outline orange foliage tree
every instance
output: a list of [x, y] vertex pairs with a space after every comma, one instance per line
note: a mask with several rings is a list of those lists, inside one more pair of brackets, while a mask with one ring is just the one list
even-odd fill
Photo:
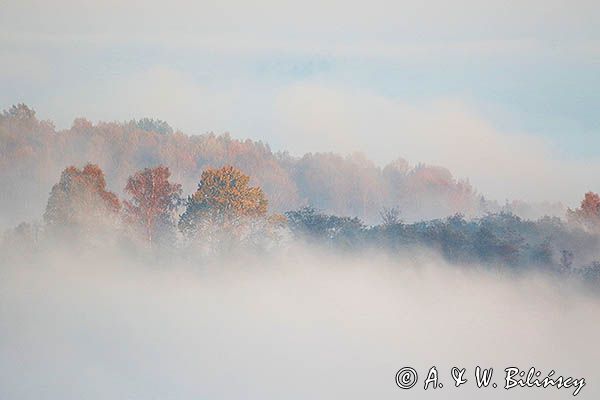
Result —
[[438, 218], [459, 212], [467, 216], [474, 216], [483, 211], [500, 211], [499, 207], [491, 202], [484, 201], [468, 183], [458, 181], [445, 169], [424, 166], [412, 167], [402, 159], [381, 168], [361, 155], [343, 156], [322, 153], [308, 154], [300, 158], [293, 157], [286, 153], [274, 152], [264, 143], [247, 140], [236, 140], [225, 134], [186, 135], [180, 131], [171, 133], [171, 128], [163, 121], [144, 119], [122, 123], [114, 122], [99, 122], [94, 124], [84, 119], [75, 120], [71, 128], [57, 131], [50, 121], [38, 121], [33, 110], [21, 104], [0, 113], [0, 186], [4, 190], [0, 200], [0, 224], [16, 225], [21, 217], [34, 218], [33, 210], [45, 206], [46, 187], [50, 187], [65, 165], [80, 165], [91, 159], [103, 166], [107, 182], [114, 187], [125, 187], [129, 177], [139, 170], [156, 165], [168, 165], [176, 181], [182, 184], [184, 191], [195, 190], [198, 178], [208, 166], [218, 167], [232, 165], [251, 175], [269, 199], [269, 209], [279, 212], [296, 209], [308, 204], [329, 213], [344, 215], [355, 215], [374, 223], [378, 216], [378, 211], [384, 207], [399, 206], [403, 211], [404, 218], [412, 220]]
[[580, 207], [575, 210], [568, 210], [568, 219], [572, 222], [580, 224], [586, 228], [593, 231], [600, 231], [600, 195], [593, 192], [589, 192], [585, 194], [580, 206]]
[[47, 225], [54, 226], [88, 228], [102, 223], [107, 216], [116, 216], [120, 209], [120, 202], [115, 194], [106, 190], [106, 184], [103, 171], [97, 165], [88, 164], [81, 170], [71, 165], [63, 171], [59, 182], [53, 186], [49, 197], [44, 215], [44, 219]]
[[219, 169], [209, 168], [203, 172], [196, 192], [188, 198], [185, 211], [180, 218], [179, 226], [182, 231], [189, 234], [195, 233], [205, 228], [216, 227], [230, 232], [250, 220], [266, 216], [268, 203], [263, 192], [260, 187], [249, 187], [250, 178], [239, 170], [231, 166], [226, 166]]
[[168, 167], [159, 166], [154, 168], [145, 168], [129, 178], [124, 191], [132, 196], [130, 201], [124, 201], [126, 219], [142, 229], [146, 240], [151, 244], [156, 236], [169, 230], [174, 226], [173, 215], [180, 203], [182, 190], [180, 184], [169, 183], [170, 172]]

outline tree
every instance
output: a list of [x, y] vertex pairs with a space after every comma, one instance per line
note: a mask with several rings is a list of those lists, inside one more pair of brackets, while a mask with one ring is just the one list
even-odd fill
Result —
[[5, 231], [4, 234], [0, 236], [0, 252], [4, 255], [14, 254], [27, 255], [31, 255], [38, 245], [42, 234], [41, 226], [37, 223], [32, 223], [22, 222], [17, 227]]
[[231, 166], [226, 166], [219, 169], [209, 168], [202, 173], [200, 182], [197, 191], [187, 199], [186, 210], [181, 216], [178, 227], [186, 234], [193, 234], [205, 229], [214, 227], [232, 233], [250, 220], [266, 216], [268, 203], [263, 192], [260, 187], [249, 187], [250, 178], [239, 170]]
[[322, 244], [335, 244], [341, 247], [350, 247], [358, 242], [365, 227], [358, 218], [340, 217], [333, 215], [329, 215], [319, 212], [310, 205], [294, 211], [285, 212], [290, 230], [296, 235], [308, 240], [315, 240]]
[[524, 239], [514, 232], [506, 232], [501, 235], [494, 230], [493, 222], [489, 221], [484, 221], [480, 226], [475, 235], [473, 243], [474, 250], [482, 262], [489, 263], [499, 261], [505, 264], [512, 265], [516, 265], [520, 258], [520, 254]]
[[574, 222], [581, 225], [587, 229], [593, 231], [600, 231], [600, 195], [593, 192], [587, 192], [584, 197], [579, 208], [575, 210], [568, 210], [567, 214], [569, 221]]
[[130, 201], [124, 201], [126, 219], [141, 228], [147, 241], [151, 244], [155, 237], [174, 226], [173, 214], [181, 203], [181, 184], [173, 184], [169, 182], [170, 172], [168, 167], [159, 166], [154, 168], [145, 168], [129, 178], [124, 191], [132, 196]]
[[400, 211], [398, 207], [394, 207], [390, 208], [384, 207], [380, 212], [380, 216], [382, 221], [382, 225], [386, 226], [390, 226], [398, 224], [402, 222], [402, 220], [400, 217]]
[[15, 120], [26, 121], [33, 120], [35, 117], [35, 111], [27, 106], [25, 103], [20, 103], [16, 105], [12, 105], [10, 109], [3, 111], [2, 114], [4, 118], [11, 118]]
[[2, 111], [0, 114], [0, 121], [8, 127], [10, 131], [17, 132], [21, 135], [25, 133], [37, 134], [41, 131], [46, 131], [52, 124], [46, 121], [41, 123], [36, 117], [36, 112], [25, 104], [20, 102], [19, 104], [10, 106], [10, 109]]
[[562, 250], [561, 252], [560, 265], [562, 271], [567, 272], [571, 271], [574, 259], [574, 254], [572, 251], [566, 250]]
[[147, 118], [143, 118], [139, 120], [133, 120], [132, 123], [138, 128], [144, 131], [150, 132], [154, 132], [162, 134], [172, 134], [173, 130], [171, 126], [165, 121], [158, 119]]
[[88, 164], [81, 170], [71, 165], [63, 171], [59, 182], [53, 186], [48, 200], [44, 217], [46, 224], [52, 227], [81, 228], [90, 228], [104, 223], [107, 216], [116, 216], [120, 209], [120, 202], [115, 194], [106, 190], [106, 184], [103, 172], [97, 165]]
[[551, 239], [548, 237], [542, 242], [532, 247], [530, 256], [532, 262], [540, 266], [547, 266], [552, 265], [553, 261], [553, 251], [551, 243]]
[[590, 265], [582, 267], [579, 272], [583, 279], [591, 283], [596, 283], [600, 282], [600, 261], [593, 261]]

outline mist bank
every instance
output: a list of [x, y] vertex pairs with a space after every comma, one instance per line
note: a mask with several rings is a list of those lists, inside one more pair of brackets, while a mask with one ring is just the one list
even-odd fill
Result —
[[[382, 167], [377, 165], [360, 154], [346, 156], [330, 153], [309, 153], [301, 157], [294, 157], [284, 152], [273, 152], [266, 143], [234, 139], [227, 134], [188, 135], [174, 131], [166, 122], [147, 118], [125, 122], [99, 122], [95, 124], [83, 118], [75, 120], [70, 129], [57, 131], [51, 121], [41, 121], [36, 118], [35, 111], [24, 105], [18, 105], [0, 114], [0, 184], [4, 189], [0, 201], [0, 227], [7, 228], [26, 220], [34, 219], [43, 212], [48, 193], [62, 170], [69, 165], [82, 165], [89, 162], [99, 165], [105, 172], [109, 188], [121, 195], [129, 177], [142, 168], [164, 165], [171, 169], [174, 180], [182, 184], [185, 193], [193, 190], [202, 171], [208, 167], [235, 166], [251, 176], [252, 183], [264, 189], [273, 211], [282, 212], [309, 205], [332, 214], [356, 216], [369, 223], [377, 222], [382, 207], [400, 207], [404, 220], [411, 221], [444, 217], [458, 213], [474, 218], [489, 212], [510, 211], [526, 218], [536, 218], [547, 215], [564, 217], [565, 207], [560, 204], [529, 204], [517, 201], [501, 205], [487, 199], [463, 177], [459, 179], [444, 167], [420, 164], [411, 166], [402, 158]], [[403, 150], [398, 148], [397, 154], [402, 156]]]
[[[118, 199], [111, 192], [62, 192], [55, 187], [42, 222], [22, 223], [0, 235], [0, 260], [8, 264], [14, 256], [33, 257], [66, 247], [71, 253], [115, 251], [143, 259], [151, 266], [157, 260], [183, 260], [205, 266], [224, 256], [236, 255], [242, 259], [273, 255], [292, 247], [306, 245], [325, 251], [361, 258], [368, 254], [383, 254], [399, 259], [432, 255], [450, 265], [499, 270], [506, 273], [525, 274], [534, 271], [561, 279], [582, 281], [596, 289], [600, 286], [600, 238], [594, 219], [568, 223], [557, 218], [546, 217], [536, 221], [525, 220], [508, 213], [492, 214], [476, 219], [467, 219], [460, 215], [434, 220], [405, 224], [393, 210], [386, 210], [381, 224], [368, 226], [358, 219], [327, 214], [309, 207], [280, 214], [268, 214], [260, 197], [254, 200], [260, 209], [248, 208], [231, 212], [235, 207], [248, 206], [253, 200], [240, 196], [219, 204], [220, 195], [211, 200], [204, 196], [212, 190], [201, 184], [206, 190], [197, 192], [189, 199], [200, 198], [200, 202], [189, 200], [183, 215], [174, 214], [169, 198], [178, 187], [163, 182], [166, 207], [159, 212], [154, 209], [154, 225], [148, 224], [148, 207], [132, 209], [132, 204], [125, 200], [126, 210], [118, 212]], [[572, 214], [579, 216], [582, 209], [578, 209]], [[72, 179], [70, 187], [77, 187]], [[582, 223], [588, 221], [590, 229]], [[250, 187], [246, 193], [254, 193]]]
[[[565, 376], [585, 377], [588, 383], [577, 397], [596, 398], [600, 393], [595, 380], [599, 375], [597, 338], [600, 333], [600, 298], [575, 282], [532, 271], [516, 275], [506, 270], [448, 264], [434, 255], [367, 253], [359, 256], [305, 245], [290, 246], [267, 255], [231, 254], [203, 263], [192, 257], [163, 256], [99, 247], [76, 251], [70, 246], [51, 246], [34, 253], [15, 252], [8, 260], [3, 252], [0, 285], [0, 398], [60, 400], [122, 398], [140, 399], [257, 398], [411, 398], [457, 398], [562, 399], [572, 397], [572, 390], [542, 389], [474, 389], [472, 372], [476, 365], [495, 369], [494, 381], [501, 386], [504, 367], [536, 368], [546, 374], [552, 369]], [[403, 366], [414, 366], [422, 380], [408, 392], [396, 387], [394, 374]], [[446, 388], [424, 392], [422, 386], [428, 368], [435, 365]], [[448, 371], [454, 366], [467, 367], [470, 384], [454, 390]]]

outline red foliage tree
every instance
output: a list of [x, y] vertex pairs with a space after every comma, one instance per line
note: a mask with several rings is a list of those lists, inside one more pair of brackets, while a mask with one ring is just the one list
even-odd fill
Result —
[[568, 219], [571, 221], [582, 225], [586, 228], [595, 231], [600, 231], [600, 195], [593, 192], [587, 192], [579, 208], [575, 210], [568, 210]]
[[145, 168], [129, 178], [124, 191], [132, 196], [130, 201], [124, 201], [125, 210], [127, 219], [138, 226], [144, 231], [145, 239], [152, 244], [154, 238], [163, 230], [174, 226], [173, 218], [173, 214], [179, 205], [182, 191], [180, 184], [173, 184], [169, 182], [170, 172], [168, 167], [160, 166], [153, 168]]
[[253, 177], [253, 183], [263, 189], [271, 210], [281, 212], [309, 204], [326, 212], [344, 215], [356, 215], [374, 222], [378, 217], [378, 211], [384, 207], [400, 206], [406, 219], [423, 219], [438, 218], [459, 212], [468, 216], [477, 215], [479, 211], [494, 211], [495, 205], [481, 199], [468, 183], [458, 181], [447, 171], [439, 168], [420, 166], [413, 168], [405, 161], [399, 160], [382, 169], [362, 156], [356, 155], [345, 157], [322, 153], [310, 154], [298, 159], [285, 153], [273, 152], [265, 143], [233, 139], [227, 135], [186, 135], [180, 132], [169, 133], [169, 126], [157, 120], [142, 120], [124, 123], [100, 122], [94, 124], [84, 119], [76, 120], [70, 129], [58, 131], [50, 123], [36, 120], [34, 111], [22, 104], [0, 113], [0, 185], [4, 192], [0, 199], [0, 218], [15, 225], [19, 221], [18, 214], [33, 218], [32, 210], [44, 205], [45, 189], [40, 194], [40, 188], [49, 187], [65, 165], [79, 165], [91, 159], [104, 166], [107, 182], [114, 187], [125, 187], [129, 177], [139, 170], [153, 165], [168, 165], [173, 179], [182, 184], [184, 191], [195, 190], [198, 177], [209, 166], [217, 168], [227, 165], [232, 165]]

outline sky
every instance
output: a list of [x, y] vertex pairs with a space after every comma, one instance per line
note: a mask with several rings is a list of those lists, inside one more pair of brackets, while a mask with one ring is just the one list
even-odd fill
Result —
[[482, 193], [495, 200], [560, 201], [574, 207], [587, 190], [600, 191], [600, 121], [597, 110], [600, 100], [600, 5], [597, 1], [372, 1], [355, 4], [345, 1], [143, 1], [0, 1], [0, 109], [22, 101], [36, 109], [40, 118], [53, 120], [58, 128], [68, 128], [76, 117], [84, 116], [92, 120], [127, 120], [149, 116], [159, 118], [189, 134], [230, 132], [233, 137], [266, 141], [275, 150], [287, 150], [294, 155], [317, 151], [362, 152], [381, 165], [401, 157], [412, 163], [422, 162], [446, 166], [459, 178], [467, 178]]

